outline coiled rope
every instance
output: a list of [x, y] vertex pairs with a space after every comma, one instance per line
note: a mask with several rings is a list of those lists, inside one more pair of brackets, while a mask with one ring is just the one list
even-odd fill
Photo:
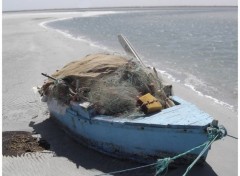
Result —
[[98, 175], [94, 175], [96, 176], [100, 176], [116, 174], [126, 172], [135, 170], [152, 166], [156, 166], [156, 171], [155, 176], [164, 176], [166, 175], [168, 171], [168, 167], [170, 163], [179, 158], [197, 149], [204, 147], [198, 156], [188, 167], [183, 175], [184, 176], [186, 176], [194, 165], [195, 165], [200, 158], [208, 149], [214, 141], [221, 139], [225, 136], [227, 135], [227, 133], [226, 129], [222, 126], [211, 126], [207, 128], [208, 134], [208, 141], [204, 142], [204, 143], [189, 150], [185, 152], [175, 156], [171, 158], [169, 157], [162, 159], [158, 159], [157, 162], [150, 164], [132, 168], [122, 170], [106, 173], [105, 173]]

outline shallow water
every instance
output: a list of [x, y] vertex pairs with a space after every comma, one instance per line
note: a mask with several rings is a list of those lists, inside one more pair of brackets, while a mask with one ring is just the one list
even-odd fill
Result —
[[143, 10], [128, 11], [124, 11], [117, 13], [94, 16], [78, 17], [47, 23], [47, 26], [58, 30], [77, 39], [83, 39], [89, 41], [94, 46], [99, 46], [111, 51], [124, 52], [117, 40], [117, 35], [121, 33], [125, 35], [136, 49], [146, 64], [154, 66], [170, 78], [194, 90], [201, 96], [205, 96], [229, 108], [237, 109], [237, 54], [238, 56], [237, 47], [238, 43], [237, 34], [237, 7], [176, 7], [174, 8], [163, 8]]

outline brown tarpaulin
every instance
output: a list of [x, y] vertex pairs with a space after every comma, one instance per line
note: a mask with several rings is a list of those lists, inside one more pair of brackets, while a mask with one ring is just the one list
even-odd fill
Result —
[[119, 67], [124, 65], [128, 63], [128, 61], [124, 58], [120, 56], [116, 55], [102, 54], [92, 54], [94, 55], [89, 55], [79, 60], [75, 61], [72, 62], [66, 65], [60, 70], [56, 72], [51, 76], [58, 79], [60, 78], [69, 77], [77, 77], [84, 78], [86, 77], [91, 78], [95, 78], [112, 72], [118, 69]]

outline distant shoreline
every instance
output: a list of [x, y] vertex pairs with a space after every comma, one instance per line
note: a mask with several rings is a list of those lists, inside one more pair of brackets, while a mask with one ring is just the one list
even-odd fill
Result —
[[177, 8], [190, 8], [188, 7], [197, 8], [207, 8], [205, 7], [214, 8], [238, 8], [238, 6], [131, 6], [133, 7], [124, 6], [122, 7], [105, 7], [87, 8], [68, 8], [50, 9], [41, 9], [23, 10], [19, 10], [1, 11], [4, 13], [9, 13], [34, 12], [38, 13], [41, 12], [64, 12], [62, 11], [67, 12], [77, 11], [81, 12], [88, 11], [100, 11], [113, 10], [117, 11], [124, 10], [137, 10], [162, 9], [169, 9], [169, 10]]

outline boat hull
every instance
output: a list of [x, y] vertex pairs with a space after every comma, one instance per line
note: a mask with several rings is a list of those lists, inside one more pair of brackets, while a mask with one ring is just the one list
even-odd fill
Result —
[[[50, 100], [48, 103], [48, 107], [52, 118], [62, 126], [64, 130], [77, 140], [78, 142], [98, 151], [118, 158], [135, 160], [142, 163], [147, 163], [156, 162], [156, 159], [167, 157], [172, 157], [189, 150], [207, 141], [208, 139], [205, 127], [194, 127], [188, 128], [185, 126], [179, 126], [165, 125], [161, 126], [126, 122], [108, 121], [92, 118], [87, 118], [80, 115], [69, 106], [64, 106], [60, 104], [55, 100]], [[195, 159], [197, 155], [201, 152], [201, 148], [191, 152], [183, 158], [177, 160], [176, 163], [188, 163]], [[201, 158], [201, 162], [205, 160], [208, 152], [207, 150]]]

